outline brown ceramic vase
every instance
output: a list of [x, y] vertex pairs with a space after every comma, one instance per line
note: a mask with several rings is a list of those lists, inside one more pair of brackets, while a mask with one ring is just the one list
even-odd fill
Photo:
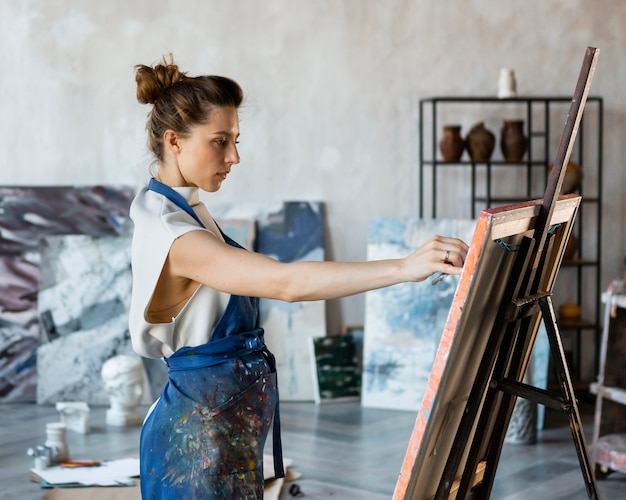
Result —
[[479, 122], [472, 127], [466, 138], [466, 146], [472, 162], [489, 162], [495, 146], [495, 135], [485, 127], [483, 122]]
[[[561, 194], [565, 194], [574, 193], [581, 185], [583, 177], [583, 173], [582, 169], [577, 163], [569, 162], [566, 168], [565, 175], [564, 174], [561, 190]], [[550, 165], [548, 171], [550, 175], [552, 171], [553, 165]]]
[[447, 162], [455, 162], [460, 160], [465, 146], [465, 144], [461, 136], [461, 126], [457, 125], [443, 125], [443, 135], [439, 143], [439, 145], [443, 160]]
[[500, 144], [502, 153], [506, 162], [521, 162], [527, 150], [527, 138], [524, 134], [523, 128], [524, 124], [524, 120], [504, 120], [501, 132], [501, 139]]

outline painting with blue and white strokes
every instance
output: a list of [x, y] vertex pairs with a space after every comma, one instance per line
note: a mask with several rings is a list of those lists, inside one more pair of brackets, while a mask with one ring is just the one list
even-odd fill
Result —
[[[458, 281], [457, 276], [449, 276], [433, 287], [431, 279], [418, 283], [406, 283], [366, 293], [362, 393], [362, 405], [368, 407], [405, 410], [418, 410], [425, 390]], [[370, 221], [367, 259], [372, 260], [404, 257], [427, 241], [434, 234], [456, 237], [466, 242], [471, 241], [475, 226], [475, 220], [443, 219], [393, 219], [375, 218]]]
[[0, 403], [34, 402], [37, 396], [39, 328], [40, 324], [37, 308], [41, 260], [39, 250], [40, 239], [48, 236], [67, 235], [115, 236], [127, 234], [132, 226], [127, 212], [137, 189], [129, 186], [27, 186], [13, 187], [1, 186], [0, 194]]
[[[37, 308], [41, 324], [41, 343], [37, 351], [37, 404], [54, 404], [60, 401], [83, 401], [91, 405], [109, 405], [109, 399], [100, 374], [104, 362], [111, 357], [120, 354], [135, 356], [131, 346], [128, 328], [128, 307], [131, 289], [131, 268], [130, 264], [131, 234], [121, 236], [60, 235], [43, 237], [40, 241], [40, 275]], [[149, 403], [153, 400], [146, 397], [144, 403]]]
[[[309, 337], [321, 337], [326, 335], [325, 301], [315, 301], [290, 303], [262, 298], [259, 303], [261, 327], [265, 330], [265, 341], [276, 358], [280, 399], [286, 401], [312, 401], [316, 395], [311, 371], [314, 365], [309, 346]], [[324, 260], [323, 203], [310, 201], [288, 201], [272, 203], [244, 203], [217, 205], [206, 203], [215, 219], [252, 219], [256, 221], [256, 234], [254, 250], [282, 262], [311, 261]]]

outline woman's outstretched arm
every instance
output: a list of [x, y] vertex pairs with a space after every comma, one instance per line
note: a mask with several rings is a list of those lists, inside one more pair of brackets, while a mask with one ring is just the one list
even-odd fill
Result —
[[356, 294], [404, 282], [419, 282], [438, 271], [450, 274], [460, 274], [468, 248], [464, 242], [455, 238], [435, 236], [405, 258], [360, 262], [344, 262], [322, 261], [283, 263], [261, 254], [231, 247], [206, 231], [192, 231], [178, 238], [171, 247], [166, 268], [173, 278], [188, 279], [230, 294], [253, 296], [281, 300], [289, 302], [333, 299]]

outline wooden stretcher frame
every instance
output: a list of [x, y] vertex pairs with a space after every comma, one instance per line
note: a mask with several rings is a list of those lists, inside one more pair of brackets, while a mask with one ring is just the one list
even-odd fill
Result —
[[[553, 287], [580, 202], [578, 195], [558, 196], [581, 118], [599, 53], [598, 49], [589, 47], [586, 52], [559, 148], [543, 199], [487, 210], [481, 212], [444, 330], [425, 394], [408, 447], [394, 494], [394, 500], [409, 500], [463, 498], [489, 498], [504, 438], [517, 397], [523, 397], [567, 413], [589, 498], [599, 498], [586, 447], [580, 418], [551, 299]], [[545, 324], [561, 393], [552, 393], [523, 384], [522, 380], [530, 358], [541, 319]]]

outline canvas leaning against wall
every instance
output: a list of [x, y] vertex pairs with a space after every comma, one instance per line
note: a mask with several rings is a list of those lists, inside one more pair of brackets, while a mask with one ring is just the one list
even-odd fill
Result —
[[[37, 354], [37, 403], [42, 404], [54, 404], [60, 401], [83, 401], [91, 405], [109, 405], [109, 399], [100, 374], [104, 362], [114, 356], [123, 354], [136, 357], [132, 350], [128, 326], [128, 309], [132, 279], [130, 265], [131, 236], [99, 237], [80, 235], [46, 237], [40, 241], [41, 269], [39, 286], [38, 309], [41, 320], [42, 338]], [[146, 386], [144, 404], [151, 403], [150, 392]]]
[[80, 234], [95, 236], [114, 236], [126, 233], [129, 229], [128, 209], [136, 191], [132, 187], [99, 186], [71, 187], [56, 186], [52, 187], [0, 187], [0, 272], [2, 276], [0, 283], [0, 402], [33, 402], [36, 398], [37, 366], [37, 350], [39, 343], [39, 320], [37, 311], [40, 265], [39, 243], [43, 237], [55, 235]]
[[[108, 405], [109, 401], [100, 373], [103, 365], [111, 357], [122, 354], [137, 357], [131, 346], [128, 325], [128, 317], [132, 283], [131, 262], [131, 234], [117, 237], [98, 237], [82, 235], [55, 236], [43, 238], [40, 245], [41, 256], [38, 307], [42, 330], [42, 341], [37, 353], [37, 403], [42, 404], [54, 404], [60, 401], [83, 401], [91, 405]], [[167, 380], [167, 367], [161, 360], [143, 358], [147, 385], [144, 391], [144, 405], [153, 402], [160, 394]], [[219, 225], [228, 236], [252, 247], [254, 243], [255, 225], [252, 220], [219, 220]]]
[[[260, 299], [260, 322], [265, 331], [265, 341], [276, 357], [280, 395], [281, 400], [302, 401], [314, 401], [315, 393], [312, 372], [314, 363], [310, 351], [310, 337], [321, 337], [326, 335], [325, 301], [320, 301], [289, 303], [274, 300]], [[212, 215], [216, 218], [251, 218], [256, 220], [257, 227], [256, 250], [282, 262], [292, 262], [308, 260], [318, 261], [324, 259], [323, 202], [294, 201], [263, 204], [245, 204], [209, 206]]]
[[[130, 260], [129, 247], [112, 248], [125, 243], [105, 238], [67, 236], [55, 241], [48, 241], [44, 247], [46, 275], [39, 312], [53, 326], [52, 341], [39, 347], [40, 370], [37, 392], [39, 402], [50, 404], [62, 399], [78, 399], [102, 405], [103, 392], [99, 374], [102, 364], [113, 355], [131, 352], [127, 325], [130, 296]], [[243, 206], [211, 211], [224, 233], [244, 246], [286, 262], [298, 260], [314, 260], [323, 258], [322, 207], [306, 202], [278, 202], [264, 211]], [[320, 337], [325, 334], [325, 316], [323, 303], [288, 304], [278, 301], [260, 300], [260, 325], [266, 329], [266, 341], [276, 355], [281, 382], [281, 399], [312, 400], [314, 396], [310, 370], [311, 362], [307, 339], [309, 331]], [[166, 365], [160, 360], [143, 359], [148, 377], [152, 399], [158, 397], [167, 379]], [[70, 291], [73, 281], [86, 284], [75, 288], [81, 298], [72, 297]], [[118, 256], [109, 262], [103, 261], [111, 251]], [[89, 346], [88, 356], [84, 355], [85, 346]]]
[[[86, 276], [103, 268], [98, 258], [83, 266], [67, 266], [64, 262], [98, 256], [101, 260], [112, 242], [106, 238], [131, 235], [132, 226], [128, 218], [128, 210], [135, 193], [134, 188], [90, 187], [51, 187], [47, 188], [0, 188], [0, 266], [4, 279], [0, 285], [0, 402], [32, 402], [38, 399], [49, 404], [61, 399], [88, 399], [94, 404], [101, 401], [98, 379], [92, 376], [88, 391], [78, 388], [75, 376], [85, 371], [85, 364], [66, 353], [79, 351], [89, 335], [99, 336], [97, 330], [112, 321], [116, 326], [106, 329], [108, 339], [94, 355], [98, 366], [107, 356], [129, 351], [126, 307], [129, 299], [121, 292], [114, 297], [75, 289], [84, 296], [74, 300], [67, 291], [67, 280], [82, 278], [70, 274], [84, 270], [84, 280], [100, 290], [105, 286], [104, 276]], [[278, 202], [255, 208], [243, 205], [225, 207], [212, 212], [227, 234], [246, 246], [285, 262], [301, 260], [322, 260], [324, 256], [323, 223], [323, 204], [315, 202]], [[324, 302], [288, 304], [277, 301], [261, 300], [261, 322], [266, 331], [266, 340], [277, 355], [282, 399], [313, 400], [314, 396], [308, 340], [310, 336], [320, 337], [326, 334]], [[40, 309], [37, 302], [41, 267], [40, 243], [45, 237], [80, 234], [87, 238], [50, 240], [46, 243], [45, 286], [50, 288]], [[44, 377], [54, 363], [55, 380], [65, 382], [51, 385], [46, 383], [37, 391], [37, 352], [41, 342]], [[166, 378], [161, 365], [146, 364], [153, 397]], [[127, 283], [130, 270], [127, 263], [117, 260], [120, 283]], [[121, 249], [117, 249], [120, 260], [126, 253]], [[127, 244], [120, 240], [116, 244]]]
[[[366, 293], [362, 393], [362, 405], [366, 407], [405, 410], [417, 410], [420, 406], [458, 281], [457, 276], [449, 276], [433, 287], [430, 280], [418, 283], [406, 283]], [[459, 238], [467, 242], [471, 241], [475, 226], [475, 220], [435, 219], [385, 219], [378, 218], [370, 220], [367, 260], [397, 258], [405, 256], [426, 242], [432, 235], [436, 234]]]

